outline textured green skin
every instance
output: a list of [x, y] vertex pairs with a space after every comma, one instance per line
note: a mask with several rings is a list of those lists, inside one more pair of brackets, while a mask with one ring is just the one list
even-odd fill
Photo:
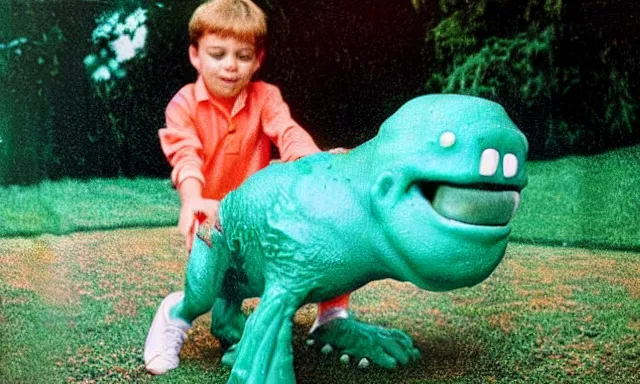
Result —
[[[355, 290], [371, 281], [387, 278], [410, 282], [425, 290], [444, 291], [478, 284], [490, 275], [504, 257], [510, 225], [473, 225], [447, 219], [436, 212], [414, 183], [420, 180], [471, 188], [474, 200], [481, 201], [487, 192], [473, 190], [477, 185], [519, 191], [527, 184], [523, 166], [527, 151], [527, 141], [499, 105], [482, 99], [456, 95], [427, 95], [410, 101], [384, 123], [376, 137], [346, 154], [333, 155], [324, 153], [309, 156], [294, 162], [272, 165], [254, 175], [222, 201], [220, 208], [221, 232], [213, 231], [211, 249], [200, 239], [195, 240], [193, 252], [207, 252], [216, 259], [216, 284], [217, 300], [212, 313], [212, 332], [224, 342], [233, 346], [222, 360], [233, 366], [229, 383], [295, 383], [291, 342], [292, 316], [301, 305], [311, 302], [321, 302]], [[346, 320], [344, 333], [319, 330], [319, 338], [359, 358], [367, 357], [377, 364], [390, 368], [418, 358], [410, 338], [402, 333]], [[493, 176], [479, 175], [480, 155], [485, 148], [495, 148], [502, 154], [511, 153], [517, 156], [520, 167], [515, 177], [505, 178], [500, 170]], [[239, 306], [243, 298], [261, 296], [260, 304], [246, 322]], [[456, 135], [455, 145], [446, 148], [439, 144], [440, 135], [447, 130]], [[457, 207], [455, 192], [452, 199], [439, 205]]]

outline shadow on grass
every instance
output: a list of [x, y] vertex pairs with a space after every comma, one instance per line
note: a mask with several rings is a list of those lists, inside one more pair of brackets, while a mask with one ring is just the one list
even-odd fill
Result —
[[[307, 333], [312, 322], [305, 315], [297, 317], [293, 330], [293, 341], [294, 367], [298, 384], [355, 383], [372, 384], [448, 382], [466, 378], [475, 378], [482, 377], [488, 380], [496, 376], [498, 369], [488, 350], [510, 350], [506, 338], [503, 345], [497, 345], [494, 339], [490, 348], [486, 345], [481, 336], [480, 326], [458, 330], [448, 327], [444, 332], [439, 328], [435, 334], [422, 334], [413, 341], [422, 354], [418, 361], [389, 370], [374, 366], [362, 369], [357, 367], [357, 360], [345, 365], [339, 361], [340, 353], [334, 352], [326, 355], [321, 353], [318, 346], [307, 346], [306, 341]], [[226, 382], [230, 374], [230, 368], [221, 364], [221, 358], [224, 351], [218, 342], [209, 332], [210, 319], [207, 315], [198, 320], [192, 329], [181, 353], [181, 365], [177, 370], [157, 379], [168, 383], [204, 379]], [[303, 312], [309, 311], [309, 305]]]
[[440, 382], [453, 380], [466, 376], [470, 371], [475, 370], [474, 375], [478, 374], [477, 370], [479, 360], [490, 365], [491, 358], [487, 355], [485, 347], [472, 330], [458, 332], [452, 329], [448, 332], [440, 333], [436, 336], [430, 337], [426, 335], [414, 340], [414, 345], [420, 350], [421, 356], [419, 360], [392, 370], [388, 370], [373, 366], [363, 369], [357, 368], [357, 361], [352, 361], [345, 366], [339, 362], [340, 354], [335, 352], [325, 355], [319, 352], [317, 348], [308, 346], [304, 343], [307, 328], [294, 330], [294, 362], [297, 379], [299, 383], [315, 383], [322, 384], [339, 382], [352, 383], [413, 383]]

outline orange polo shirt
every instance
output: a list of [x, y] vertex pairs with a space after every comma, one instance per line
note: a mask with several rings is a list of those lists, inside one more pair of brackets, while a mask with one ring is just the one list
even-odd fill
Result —
[[308, 133], [293, 120], [288, 107], [276, 86], [263, 82], [252, 82], [238, 96], [230, 113], [222, 104], [212, 97], [206, 88], [203, 80], [200, 76], [196, 82], [186, 85], [171, 100], [166, 110], [166, 128], [160, 129], [159, 134], [162, 149], [173, 169], [170, 177], [177, 188], [186, 178], [195, 178], [203, 184], [202, 194], [204, 198], [221, 200], [228, 192], [235, 189], [252, 174], [268, 165], [271, 159], [270, 142], [275, 143], [283, 161], [290, 161], [320, 151]]

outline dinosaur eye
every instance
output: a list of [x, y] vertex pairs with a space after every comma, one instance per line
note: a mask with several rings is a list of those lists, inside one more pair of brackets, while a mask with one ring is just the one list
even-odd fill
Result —
[[439, 142], [440, 146], [444, 148], [448, 148], [454, 145], [456, 141], [456, 137], [454, 133], [450, 131], [445, 131], [447, 132], [442, 133], [440, 137]]

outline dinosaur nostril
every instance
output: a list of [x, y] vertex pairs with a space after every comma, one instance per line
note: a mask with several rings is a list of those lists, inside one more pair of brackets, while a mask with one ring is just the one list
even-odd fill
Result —
[[503, 161], [503, 173], [505, 178], [509, 178], [515, 176], [518, 171], [518, 159], [513, 153], [509, 153], [504, 156]]
[[479, 173], [483, 176], [492, 176], [496, 173], [500, 156], [499, 152], [496, 149], [490, 148], [483, 151], [481, 156]]

